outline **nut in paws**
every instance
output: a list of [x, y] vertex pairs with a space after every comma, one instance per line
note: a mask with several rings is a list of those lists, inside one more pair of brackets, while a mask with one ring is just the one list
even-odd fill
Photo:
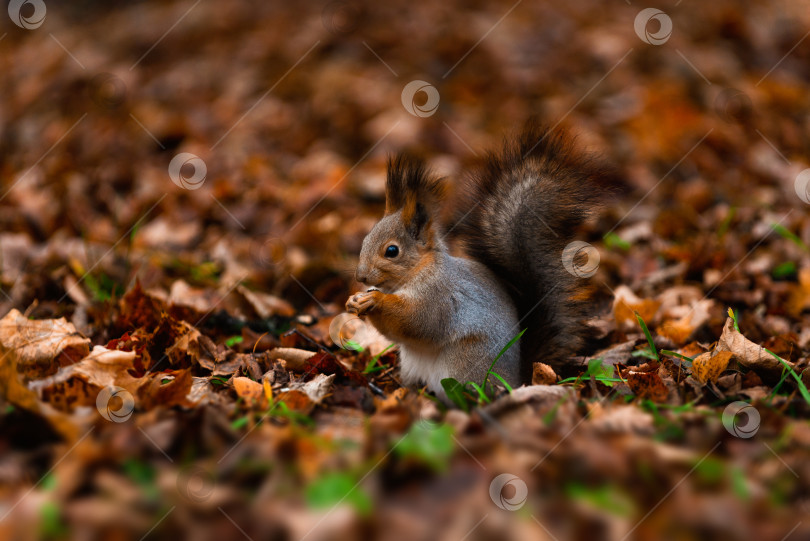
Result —
[[348, 312], [357, 314], [359, 316], [363, 315], [372, 310], [379, 300], [382, 294], [380, 291], [372, 290], [355, 294], [346, 302], [346, 308]]

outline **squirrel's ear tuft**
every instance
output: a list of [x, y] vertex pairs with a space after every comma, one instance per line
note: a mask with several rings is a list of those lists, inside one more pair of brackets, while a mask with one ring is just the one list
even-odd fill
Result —
[[386, 215], [394, 213], [401, 209], [403, 221], [410, 234], [415, 238], [421, 237], [426, 227], [437, 213], [440, 202], [443, 196], [444, 186], [442, 180], [432, 175], [423, 160], [406, 156], [400, 154], [389, 160], [386, 188]]
[[443, 185], [442, 180], [433, 176], [422, 159], [400, 154], [389, 159], [386, 187], [386, 214], [391, 214], [417, 201], [423, 204], [427, 209], [432, 210], [442, 197], [443, 193]]

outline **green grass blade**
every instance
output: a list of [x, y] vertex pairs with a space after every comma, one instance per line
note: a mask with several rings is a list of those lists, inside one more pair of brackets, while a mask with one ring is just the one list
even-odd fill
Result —
[[467, 385], [470, 385], [477, 393], [481, 402], [487, 403], [491, 402], [491, 400], [484, 391], [477, 383], [473, 382], [467, 382]]
[[527, 329], [523, 329], [520, 333], [510, 340], [509, 343], [504, 346], [495, 358], [489, 368], [486, 375], [484, 380], [482, 386], [485, 390], [490, 374], [493, 374], [492, 370], [497, 362], [505, 352], [509, 350], [523, 335]]
[[391, 348], [395, 346], [395, 343], [392, 343], [379, 353], [373, 357], [366, 367], [363, 371], [363, 374], [368, 374], [382, 369], [382, 366], [376, 366], [377, 363], [383, 354], [384, 354]]
[[661, 350], [660, 352], [661, 354], [676, 357], [681, 359], [682, 360], [691, 364], [693, 362], [693, 358], [686, 356], [670, 350]]
[[469, 412], [469, 406], [464, 392], [464, 388], [458, 381], [453, 378], [445, 378], [440, 382], [448, 397], [453, 403], [466, 412]]
[[497, 379], [502, 383], [509, 393], [513, 393], [513, 389], [509, 384], [501, 375], [494, 372], [490, 374]]
[[795, 372], [790, 365], [786, 363], [783, 359], [768, 349], [766, 348], [762, 348], [767, 352], [779, 361], [793, 376], [797, 383], [800, 393], [806, 402], [810, 405], [810, 393], [801, 378], [800, 375]]
[[650, 349], [654, 356], [654, 360], [659, 360], [658, 352], [654, 344], [653, 339], [649, 330], [645, 322], [638, 313], [639, 312], [634, 312], [635, 315], [645, 335], [650, 347]]

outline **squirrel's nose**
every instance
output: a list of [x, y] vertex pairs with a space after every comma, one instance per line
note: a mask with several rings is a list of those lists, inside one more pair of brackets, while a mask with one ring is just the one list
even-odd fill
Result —
[[365, 266], [361, 265], [357, 267], [355, 277], [356, 281], [361, 283], [365, 283], [367, 279], [368, 270]]

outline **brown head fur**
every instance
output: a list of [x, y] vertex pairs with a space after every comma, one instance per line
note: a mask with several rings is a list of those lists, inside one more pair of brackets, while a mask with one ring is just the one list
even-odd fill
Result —
[[356, 277], [357, 281], [389, 293], [410, 282], [416, 275], [429, 269], [435, 258], [435, 251], [444, 249], [439, 236], [437, 218], [443, 194], [443, 184], [441, 180], [431, 175], [423, 161], [399, 155], [389, 161], [386, 189], [386, 204], [385, 217], [377, 224], [363, 241]]

